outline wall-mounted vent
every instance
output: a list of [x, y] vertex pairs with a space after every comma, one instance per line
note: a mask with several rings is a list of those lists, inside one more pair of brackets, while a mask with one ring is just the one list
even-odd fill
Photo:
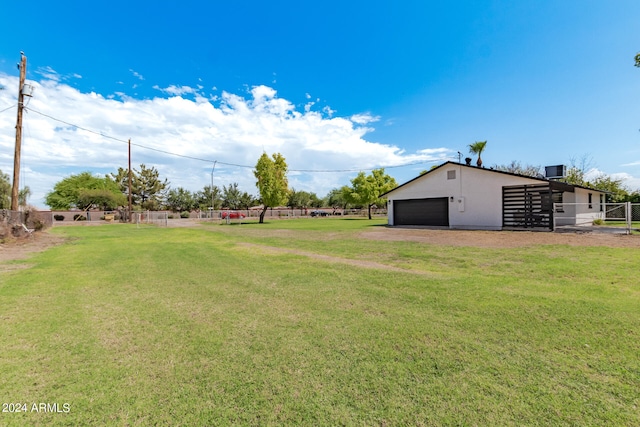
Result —
[[557, 165], [553, 166], [546, 166], [545, 169], [545, 175], [547, 179], [556, 179], [565, 178], [566, 176], [566, 166], [564, 165]]

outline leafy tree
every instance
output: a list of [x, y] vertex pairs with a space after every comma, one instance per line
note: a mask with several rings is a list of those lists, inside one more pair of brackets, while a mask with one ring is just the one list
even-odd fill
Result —
[[571, 157], [570, 161], [570, 165], [567, 169], [567, 173], [565, 178], [560, 180], [569, 184], [581, 186], [588, 186], [588, 181], [586, 180], [586, 176], [587, 172], [593, 168], [593, 161], [591, 157], [587, 155], [583, 155], [581, 158]]
[[302, 209], [310, 207], [311, 202], [311, 193], [304, 191], [296, 191], [293, 187], [289, 193], [287, 205], [292, 208], [298, 208]]
[[107, 209], [112, 209], [118, 206], [124, 205], [126, 201], [117, 184], [109, 177], [100, 178], [93, 175], [87, 171], [76, 175], [72, 175], [56, 183], [53, 190], [46, 195], [45, 202], [48, 206], [55, 210], [65, 210], [75, 207], [83, 210], [93, 206], [98, 206]]
[[628, 201], [632, 203], [640, 203], [640, 190], [637, 190], [628, 195], [627, 200]]
[[185, 211], [190, 212], [196, 205], [196, 200], [191, 192], [181, 187], [176, 188], [178, 189], [170, 189], [167, 195], [165, 205], [174, 212], [181, 212]]
[[526, 165], [524, 166], [518, 161], [513, 160], [510, 164], [504, 165], [494, 165], [493, 169], [500, 171], [512, 173], [527, 176], [534, 177], [538, 177], [540, 174], [541, 166]]
[[28, 203], [28, 199], [31, 195], [31, 191], [29, 187], [25, 186], [22, 190], [19, 190], [18, 197], [19, 201], [19, 205], [23, 207], [26, 207]]
[[[164, 199], [169, 188], [169, 184], [166, 178], [163, 182], [160, 178], [158, 170], [154, 167], [148, 168], [144, 164], [140, 164], [140, 171], [134, 168], [132, 172], [132, 203], [145, 209], [152, 210], [157, 210]], [[119, 168], [117, 174], [111, 174], [111, 176], [119, 186], [120, 191], [128, 197], [129, 191], [128, 168]]]
[[617, 179], [605, 174], [600, 174], [587, 186], [607, 192], [606, 197], [607, 202], [615, 203], [620, 202], [628, 201], [630, 197], [628, 189], [623, 183], [624, 179]]
[[319, 208], [324, 206], [324, 200], [319, 198], [315, 193], [311, 192], [310, 195], [310, 200], [309, 205], [314, 208]]
[[372, 170], [371, 175], [366, 175], [362, 171], [351, 181], [352, 185], [351, 190], [347, 195], [347, 200], [356, 204], [360, 204], [368, 207], [368, 219], [372, 218], [371, 211], [372, 205], [382, 205], [386, 203], [386, 199], [381, 198], [380, 196], [398, 186], [394, 178], [384, 173], [384, 168]]
[[0, 209], [10, 209], [11, 205], [11, 195], [12, 187], [9, 175], [4, 173], [0, 169]]
[[88, 189], [81, 189], [78, 194], [78, 203], [75, 205], [83, 210], [92, 207], [97, 207], [106, 210], [115, 210], [118, 206], [122, 206], [125, 204], [126, 200], [123, 195], [116, 193], [115, 188], [108, 189], [104, 188]]
[[469, 145], [469, 152], [472, 154], [477, 154], [478, 158], [476, 163], [478, 167], [482, 167], [482, 162], [481, 155], [483, 151], [484, 151], [486, 147], [487, 141], [477, 141], [474, 143]]
[[335, 210], [336, 209], [346, 209], [349, 203], [348, 199], [352, 189], [348, 186], [344, 186], [340, 188], [335, 188], [330, 191], [326, 197], [326, 205], [331, 207]]
[[165, 197], [170, 185], [167, 180], [162, 181], [159, 176], [159, 172], [155, 167], [147, 168], [144, 164], [140, 164], [140, 171], [134, 170], [137, 174], [137, 179], [136, 188], [141, 199], [141, 207], [144, 209], [157, 210]]
[[638, 53], [637, 55], [636, 53], [635, 60], [635, 65], [636, 67], [640, 67], [640, 53]]
[[210, 185], [204, 187], [202, 191], [197, 192], [194, 196], [197, 206], [202, 210], [208, 210], [211, 205], [213, 196], [214, 209], [219, 209], [222, 205], [222, 201], [219, 187], [213, 185], [213, 195], [212, 192], [212, 188]]
[[248, 209], [257, 203], [256, 202], [256, 201], [253, 195], [252, 195], [247, 192], [244, 192], [240, 195], [238, 207], [242, 209]]
[[287, 203], [288, 195], [287, 165], [283, 156], [279, 153], [274, 153], [271, 158], [265, 153], [263, 153], [257, 163], [254, 171], [254, 175], [257, 180], [256, 184], [263, 204], [263, 209], [260, 214], [259, 223], [263, 223], [265, 214], [268, 207], [274, 207]]
[[238, 187], [238, 183], [232, 183], [227, 187], [223, 185], [223, 193], [222, 197], [223, 201], [223, 206], [227, 208], [234, 209], [239, 209], [241, 200], [242, 194]]
[[590, 156], [585, 155], [578, 159], [571, 157], [571, 165], [567, 170], [567, 176], [562, 181], [570, 184], [592, 188], [607, 192], [606, 196], [607, 202], [624, 202], [630, 199], [629, 189], [623, 183], [624, 179], [616, 179], [602, 172], [591, 181], [586, 178], [588, 172], [594, 168], [593, 161]]

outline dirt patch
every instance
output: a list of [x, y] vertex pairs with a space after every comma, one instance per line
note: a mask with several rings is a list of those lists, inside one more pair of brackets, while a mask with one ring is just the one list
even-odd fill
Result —
[[408, 241], [450, 246], [465, 246], [487, 248], [503, 248], [548, 245], [591, 246], [640, 248], [640, 236], [635, 235], [615, 234], [583, 233], [565, 233], [522, 231], [489, 231], [411, 228], [382, 227], [359, 234], [361, 238], [384, 241]]
[[9, 241], [0, 245], [0, 272], [18, 269], [25, 267], [18, 265], [1, 265], [8, 261], [24, 259], [28, 258], [31, 254], [44, 251], [49, 248], [63, 243], [65, 239], [62, 237], [53, 235], [46, 232], [36, 232], [31, 235], [26, 237]]
[[333, 263], [337, 263], [360, 267], [378, 269], [399, 272], [408, 272], [418, 274], [428, 275], [431, 274], [427, 272], [413, 271], [379, 263], [371, 261], [348, 259], [294, 249], [289, 249], [263, 245], [248, 243], [240, 243], [239, 246], [251, 249], [255, 251], [260, 251], [264, 253], [288, 253], [308, 257], [314, 259]]

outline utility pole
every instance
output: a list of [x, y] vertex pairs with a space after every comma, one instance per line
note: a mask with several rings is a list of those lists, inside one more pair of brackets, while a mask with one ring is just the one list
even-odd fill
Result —
[[129, 215], [128, 222], [132, 222], [132, 180], [131, 157], [131, 141], [129, 138], [128, 143], [128, 194], [128, 207]]
[[17, 117], [14, 158], [13, 183], [11, 197], [11, 211], [19, 211], [19, 185], [20, 163], [21, 150], [22, 130], [22, 120], [24, 104], [24, 94], [23, 92], [26, 75], [26, 67], [27, 59], [23, 52], [21, 52], [21, 62], [19, 65], [20, 72], [18, 100]]
[[214, 192], [213, 179], [213, 175], [217, 161], [214, 161], [213, 167], [211, 173], [211, 203], [212, 201], [211, 208], [211, 219], [213, 219], [213, 214], [215, 206], [214, 201]]

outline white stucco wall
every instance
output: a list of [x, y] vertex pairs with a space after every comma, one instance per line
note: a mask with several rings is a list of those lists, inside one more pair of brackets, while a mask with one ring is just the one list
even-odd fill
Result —
[[[567, 192], [563, 194], [562, 212], [557, 212], [555, 220], [556, 226], [569, 225], [579, 225], [590, 226], [595, 219], [604, 219], [604, 204], [600, 202], [602, 193], [598, 191], [579, 188], [575, 188], [575, 193], [569, 193]], [[592, 194], [592, 203], [589, 205], [589, 194]]]
[[[420, 199], [424, 198], [445, 197], [449, 198], [449, 227], [459, 229], [477, 229], [498, 230], [502, 229], [502, 186], [541, 183], [538, 180], [498, 173], [486, 170], [455, 164], [447, 164], [388, 194], [389, 206], [388, 216], [390, 225], [393, 225], [393, 200]], [[455, 171], [455, 179], [448, 179], [448, 171]]]

